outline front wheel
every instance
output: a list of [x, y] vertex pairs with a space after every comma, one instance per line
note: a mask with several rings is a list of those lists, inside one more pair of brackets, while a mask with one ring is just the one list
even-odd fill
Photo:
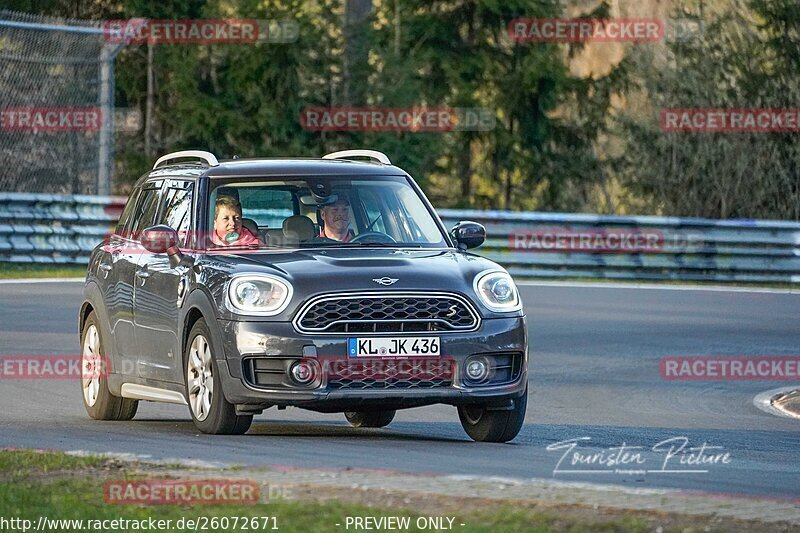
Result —
[[396, 410], [386, 410], [382, 411], [364, 411], [344, 412], [345, 416], [348, 421], [353, 427], [362, 428], [381, 428], [386, 426], [391, 423], [396, 413]]
[[459, 416], [463, 429], [473, 440], [481, 442], [493, 442], [500, 443], [507, 442], [515, 438], [521, 429], [524, 421], [527, 403], [527, 386], [525, 393], [514, 401], [513, 407], [509, 410], [490, 410], [484, 406], [474, 405], [458, 406]]
[[138, 401], [119, 397], [112, 395], [108, 388], [107, 377], [110, 370], [110, 362], [106, 354], [105, 346], [100, 336], [100, 326], [96, 315], [93, 310], [88, 316], [85, 322], [81, 338], [81, 379], [84, 407], [91, 418], [98, 420], [106, 420], [123, 421], [133, 419], [138, 409]]
[[220, 374], [217, 370], [217, 363], [213, 356], [214, 352], [209, 328], [204, 320], [200, 319], [194, 325], [189, 335], [189, 339], [184, 356], [187, 397], [194, 425], [203, 433], [233, 435], [246, 433], [252, 422], [252, 415], [236, 415], [235, 406], [225, 399], [222, 391]]

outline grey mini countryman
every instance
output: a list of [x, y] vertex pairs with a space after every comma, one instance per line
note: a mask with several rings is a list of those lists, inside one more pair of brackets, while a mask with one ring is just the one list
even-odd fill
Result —
[[388, 426], [398, 409], [441, 403], [456, 406], [463, 429], [474, 441], [507, 442], [519, 433], [526, 413], [528, 360], [526, 320], [515, 283], [502, 266], [467, 251], [485, 241], [485, 228], [474, 222], [459, 222], [449, 233], [415, 181], [380, 152], [351, 149], [315, 159], [237, 159], [220, 162], [210, 152], [186, 151], [165, 155], [135, 185], [113, 235], [92, 251], [78, 320], [85, 372], [81, 390], [88, 415], [99, 420], [131, 420], [141, 400], [186, 404], [197, 429], [212, 434], [246, 433], [255, 415], [268, 408], [294, 406], [325, 413], [342, 412], [354, 427]]

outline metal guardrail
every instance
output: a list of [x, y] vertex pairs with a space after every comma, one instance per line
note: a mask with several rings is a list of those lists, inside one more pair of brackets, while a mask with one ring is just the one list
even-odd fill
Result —
[[[502, 264], [517, 278], [566, 278], [800, 283], [800, 223], [756, 220], [718, 220], [645, 216], [605, 216], [601, 215], [458, 210], [438, 211], [448, 228], [460, 220], [474, 220], [487, 226], [487, 241], [475, 251]], [[126, 198], [71, 195], [0, 193], [0, 261], [22, 263], [86, 263], [93, 247], [107, 236], [122, 210]]]
[[82, 195], [63, 195], [16, 193], [0, 193], [0, 261], [18, 263], [69, 264], [87, 264], [91, 250], [107, 236], [120, 216], [126, 198]]
[[[612, 216], [581, 214], [523, 213], [500, 211], [441, 210], [440, 215], [448, 226], [460, 220], [469, 219], [485, 224], [488, 238], [478, 253], [501, 263], [514, 277], [549, 278], [577, 278], [633, 280], [672, 280], [691, 281], [800, 283], [800, 223], [762, 220], [720, 220], [651, 216]], [[657, 242], [640, 253], [605, 247], [583, 246], [561, 247], [548, 245], [561, 236], [577, 236], [607, 236], [612, 234], [651, 237], [658, 237]]]

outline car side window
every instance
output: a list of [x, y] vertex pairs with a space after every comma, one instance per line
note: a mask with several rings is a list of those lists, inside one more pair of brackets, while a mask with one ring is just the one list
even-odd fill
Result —
[[131, 192], [131, 193], [121, 214], [116, 227], [115, 232], [118, 236], [124, 234], [125, 228], [130, 222], [131, 217], [138, 203], [139, 196], [141, 191], [138, 187]]
[[190, 184], [188, 188], [168, 188], [164, 196], [164, 202], [165, 206], [158, 222], [156, 223], [167, 225], [178, 231], [179, 241], [182, 245], [186, 243], [186, 239], [189, 233], [191, 219], [192, 199], [192, 189]]
[[140, 235], [143, 230], [154, 225], [154, 221], [159, 205], [159, 189], [152, 188], [142, 190], [133, 219], [128, 232], [131, 238], [138, 240]]

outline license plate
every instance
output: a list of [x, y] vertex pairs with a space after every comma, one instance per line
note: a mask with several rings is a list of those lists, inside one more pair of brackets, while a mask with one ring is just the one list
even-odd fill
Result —
[[365, 338], [348, 338], [348, 357], [396, 357], [419, 356], [440, 356], [440, 341], [438, 337], [383, 337]]

